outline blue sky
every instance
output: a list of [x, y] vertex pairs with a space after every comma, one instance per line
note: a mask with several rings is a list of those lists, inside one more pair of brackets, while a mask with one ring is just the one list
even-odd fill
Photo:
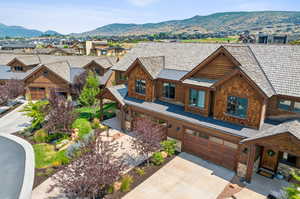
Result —
[[0, 22], [9, 25], [20, 25], [29, 28], [44, 30], [55, 30], [62, 33], [81, 32], [90, 30], [111, 23], [137, 23], [158, 22], [168, 20], [188, 18], [197, 15], [205, 15], [217, 12], [234, 11], [276, 10], [300, 11], [300, 0], [207, 0], [1, 0], [0, 5]]

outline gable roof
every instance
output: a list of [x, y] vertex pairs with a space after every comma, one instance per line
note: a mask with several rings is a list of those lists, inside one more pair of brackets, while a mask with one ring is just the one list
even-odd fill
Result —
[[162, 69], [164, 68], [164, 57], [162, 56], [158, 56], [156, 57], [139, 57], [138, 59], [140, 62], [142, 64], [152, 77], [153, 79], [157, 78], [157, 77]]
[[286, 122], [275, 126], [267, 129], [256, 135], [251, 137], [241, 141], [243, 142], [247, 142], [263, 138], [277, 135], [285, 133], [289, 133], [294, 136], [298, 139], [300, 140], [300, 123], [298, 120], [294, 120], [292, 121]]
[[[238, 67], [269, 97], [273, 95], [285, 95], [297, 97], [300, 97], [300, 46], [284, 45], [270, 45], [248, 44], [219, 44], [197, 43], [139, 43], [118, 62], [111, 68], [114, 70], [126, 71], [129, 67], [137, 58], [144, 57], [154, 57], [161, 56], [165, 57], [164, 62], [164, 68], [158, 73], [157, 77], [161, 78], [168, 79], [168, 72], [175, 71], [170, 74], [170, 79], [175, 80], [179, 80], [185, 75], [184, 71], [188, 73], [218, 49], [222, 46], [241, 64]], [[182, 71], [179, 75], [178, 71]], [[179, 79], [174, 79], [175, 77]]]

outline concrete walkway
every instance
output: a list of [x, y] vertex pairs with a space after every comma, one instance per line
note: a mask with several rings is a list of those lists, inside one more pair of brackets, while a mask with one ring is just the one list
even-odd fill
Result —
[[19, 112], [19, 111], [23, 109], [23, 107], [28, 103], [26, 102], [11, 112], [1, 118], [0, 119], [0, 134], [11, 134], [16, 132], [22, 130], [30, 125], [31, 118], [28, 117], [23, 115], [23, 113]]
[[182, 153], [170, 162], [141, 184], [133, 190], [123, 197], [123, 199], [152, 199], [154, 198], [165, 199], [216, 199], [218, 195], [222, 192], [225, 187], [234, 176], [234, 172], [203, 160], [195, 156], [186, 153]]

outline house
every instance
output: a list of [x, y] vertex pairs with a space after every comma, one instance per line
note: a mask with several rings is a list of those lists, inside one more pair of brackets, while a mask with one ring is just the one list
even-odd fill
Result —
[[[16, 79], [24, 81], [26, 93], [26, 96], [30, 96], [32, 100], [37, 100], [47, 98], [53, 89], [60, 94], [67, 97], [72, 97], [72, 92], [71, 87], [74, 82], [76, 76], [88, 70], [92, 70], [96, 72], [99, 77], [100, 84], [102, 88], [108, 85], [111, 86], [113, 82], [109, 82], [113, 73], [110, 69], [115, 63], [116, 59], [112, 57], [101, 57], [79, 56], [62, 56], [40, 55], [29, 55], [15, 56], [9, 62], [6, 54], [0, 55], [0, 73], [0, 83], [10, 79]], [[1, 60], [6, 62], [1, 62]]]
[[9, 44], [5, 44], [1, 45], [0, 49], [3, 50], [13, 50], [17, 49], [30, 50], [34, 49], [36, 46], [35, 44], [25, 43], [13, 43]]
[[104, 41], [86, 41], [86, 45], [85, 47], [86, 51], [86, 55], [97, 55], [95, 56], [105, 55], [104, 50], [105, 49], [109, 47], [107, 40], [102, 40]]
[[176, 141], [179, 150], [187, 152], [232, 170], [236, 171], [237, 175], [249, 181], [255, 171], [264, 176], [272, 177], [280, 172], [288, 178], [290, 169], [300, 169], [300, 50], [299, 46], [283, 45], [207, 44], [163, 43], [140, 43], [111, 68], [115, 71], [114, 78], [118, 86], [108, 87], [99, 96], [100, 100], [109, 99], [118, 102], [118, 108], [117, 115], [124, 130], [133, 130], [133, 123], [141, 117], [147, 117], [163, 126], [169, 138]]
[[288, 41], [288, 36], [286, 35], [277, 35], [265, 34], [261, 33], [257, 35], [257, 43], [264, 44], [287, 44], [289, 40]]

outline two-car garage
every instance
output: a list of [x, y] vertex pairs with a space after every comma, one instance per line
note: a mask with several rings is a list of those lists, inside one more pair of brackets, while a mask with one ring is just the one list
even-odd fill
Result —
[[204, 159], [212, 162], [234, 171], [236, 166], [236, 161], [238, 150], [238, 145], [234, 143], [224, 140], [214, 136], [211, 136], [205, 133], [189, 129], [185, 129], [183, 140], [183, 151], [196, 155]]

